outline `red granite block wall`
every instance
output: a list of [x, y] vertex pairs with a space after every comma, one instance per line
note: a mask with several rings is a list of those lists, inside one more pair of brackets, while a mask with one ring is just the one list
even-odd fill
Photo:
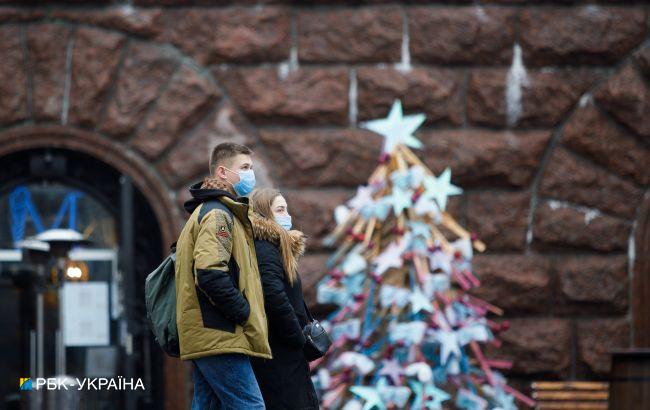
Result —
[[[511, 328], [503, 334], [503, 348], [490, 352], [496, 357], [516, 360], [510, 376], [526, 381], [535, 378], [599, 378], [608, 374], [608, 348], [629, 346], [632, 335], [631, 286], [634, 272], [636, 227], [642, 201], [647, 201], [650, 175], [650, 43], [648, 39], [648, 6], [640, 1], [388, 1], [227, 1], [139, 0], [117, 5], [112, 2], [0, 2], [0, 135], [21, 128], [53, 126], [88, 131], [122, 150], [125, 156], [143, 161], [168, 189], [172, 208], [186, 199], [185, 187], [207, 171], [207, 151], [225, 139], [252, 145], [256, 152], [258, 179], [285, 191], [297, 226], [311, 237], [309, 252], [301, 266], [310, 297], [328, 252], [318, 242], [332, 227], [331, 209], [346, 199], [373, 169], [380, 150], [380, 138], [358, 128], [361, 121], [384, 116], [393, 100], [400, 97], [407, 113], [424, 112], [428, 119], [418, 135], [426, 147], [418, 153], [437, 174], [448, 166], [465, 194], [450, 201], [450, 211], [488, 245], [487, 253], [476, 257], [476, 269], [484, 283], [478, 294], [505, 309]], [[181, 219], [166, 222], [179, 226]]]

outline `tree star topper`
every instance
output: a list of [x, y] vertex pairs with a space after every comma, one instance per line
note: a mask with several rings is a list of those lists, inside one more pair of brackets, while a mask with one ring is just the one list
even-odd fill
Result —
[[382, 152], [386, 154], [390, 154], [398, 144], [403, 144], [413, 148], [422, 148], [422, 143], [413, 134], [425, 120], [426, 116], [423, 114], [418, 114], [403, 116], [402, 105], [400, 100], [396, 100], [393, 104], [387, 118], [373, 120], [363, 123], [361, 127], [381, 135], [385, 138]]

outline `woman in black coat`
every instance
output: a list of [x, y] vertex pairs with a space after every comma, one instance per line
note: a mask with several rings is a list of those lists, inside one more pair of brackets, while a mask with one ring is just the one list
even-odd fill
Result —
[[264, 295], [266, 313], [269, 325], [269, 341], [272, 352], [273, 359], [250, 358], [267, 409], [319, 409], [318, 399], [310, 375], [309, 365], [303, 354], [305, 339], [302, 330], [308, 322], [304, 304], [301, 283], [296, 267], [298, 258], [304, 253], [305, 238], [301, 231], [291, 230], [291, 220], [285, 198], [275, 189], [264, 188], [254, 191], [251, 197], [251, 204], [255, 212], [252, 218], [255, 246]]

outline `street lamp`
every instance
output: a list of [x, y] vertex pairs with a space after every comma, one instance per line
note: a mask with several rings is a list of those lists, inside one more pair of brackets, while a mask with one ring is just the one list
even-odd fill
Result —
[[[34, 237], [35, 240], [49, 244], [50, 255], [54, 257], [56, 262], [56, 286], [60, 287], [63, 283], [65, 272], [65, 263], [69, 252], [72, 247], [90, 243], [82, 233], [72, 229], [52, 229], [41, 232]], [[57, 375], [64, 375], [66, 366], [65, 347], [63, 337], [63, 330], [62, 326], [63, 320], [63, 308], [62, 293], [58, 291], [59, 301], [59, 328], [56, 336], [56, 358], [55, 367]]]
[[38, 241], [47, 243], [50, 247], [50, 253], [56, 258], [66, 258], [69, 250], [74, 246], [90, 243], [82, 233], [72, 229], [51, 229], [41, 232], [33, 238]]
[[22, 250], [22, 260], [32, 263], [36, 268], [35, 286], [36, 297], [36, 377], [43, 377], [43, 351], [44, 315], [43, 294], [45, 282], [45, 266], [50, 256], [50, 245], [46, 242], [41, 241], [31, 238], [16, 242], [16, 247]]
[[[45, 287], [45, 266], [50, 257], [50, 244], [31, 238], [16, 242], [16, 247], [22, 250], [22, 260], [30, 263], [35, 266], [34, 289], [36, 293], [36, 302], [35, 357], [33, 351], [31, 359], [35, 365], [36, 377], [40, 378], [44, 377], [44, 302], [43, 295]], [[39, 389], [32, 394], [32, 400], [30, 400], [30, 408], [39, 410], [42, 406], [42, 395]]]

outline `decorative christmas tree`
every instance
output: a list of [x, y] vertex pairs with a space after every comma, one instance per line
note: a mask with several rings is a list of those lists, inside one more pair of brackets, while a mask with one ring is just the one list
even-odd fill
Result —
[[510, 362], [485, 359], [481, 347], [487, 343], [499, 344], [494, 335], [506, 327], [487, 318], [488, 313], [502, 315], [500, 309], [469, 294], [471, 289], [480, 285], [480, 281], [472, 271], [471, 262], [474, 250], [484, 251], [485, 245], [459, 225], [446, 210], [448, 196], [462, 194], [462, 189], [450, 183], [451, 172], [448, 168], [437, 178], [408, 147], [421, 148], [422, 144], [413, 134], [425, 119], [423, 114], [403, 116], [400, 102], [396, 100], [387, 118], [367, 122], [361, 126], [384, 137], [383, 152], [376, 170], [371, 174], [367, 185], [359, 187], [353, 199], [335, 209], [336, 227], [325, 243], [337, 249], [327, 262], [328, 274], [318, 285], [317, 296], [319, 303], [337, 304], [338, 308], [324, 323], [335, 343], [327, 356], [313, 364], [315, 384], [320, 393], [321, 405], [325, 408], [361, 409], [365, 410], [397, 408], [424, 409], [458, 408], [463, 409], [515, 409], [515, 398], [529, 407], [534, 404], [532, 400], [511, 388], [498, 370], [510, 367]]

